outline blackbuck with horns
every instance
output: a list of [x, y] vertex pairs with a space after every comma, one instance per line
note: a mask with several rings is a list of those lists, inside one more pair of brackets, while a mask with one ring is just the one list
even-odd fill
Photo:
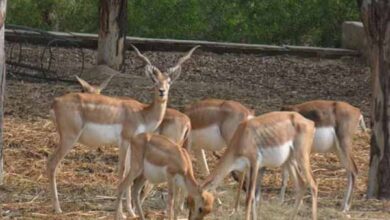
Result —
[[310, 154], [315, 130], [314, 123], [295, 112], [271, 112], [240, 123], [227, 149], [224, 153], [214, 169], [209, 176], [208, 175], [202, 185], [205, 190], [214, 189], [230, 172], [236, 170], [242, 173], [241, 179], [243, 180], [246, 172], [248, 181], [248, 189], [246, 197], [246, 220], [257, 219], [255, 192], [257, 177], [260, 168], [265, 167], [286, 167], [293, 178], [296, 189], [296, 199], [293, 214], [292, 212], [291, 219], [296, 217], [308, 185], [311, 190], [312, 204], [312, 218], [316, 220], [317, 214], [317, 185], [313, 177], [310, 162]]
[[[154, 133], [157, 133], [169, 138], [180, 146], [182, 146], [188, 139], [189, 134], [191, 130], [191, 122], [188, 116], [176, 110], [171, 108], [167, 108], [163, 120], [160, 125], [155, 131]], [[109, 82], [115, 74], [113, 74], [102, 82], [100, 86], [95, 86], [90, 84], [84, 80], [76, 76], [77, 79], [82, 87], [83, 92], [89, 93], [100, 94], [104, 88], [108, 85]], [[145, 186], [141, 198], [142, 202], [153, 188], [153, 184], [145, 184]], [[183, 200], [180, 207], [182, 211], [184, 205]], [[123, 97], [123, 99], [130, 99], [127, 97]]]
[[[169, 138], [176, 143], [182, 146], [184, 142], [188, 139], [189, 134], [191, 130], [191, 121], [187, 115], [175, 109], [171, 108], [167, 108], [163, 119], [159, 127], [154, 132], [165, 136]], [[78, 81], [82, 87], [83, 92], [88, 93], [97, 94], [101, 94], [102, 90], [107, 86], [110, 81], [116, 74], [112, 74], [98, 86], [91, 85], [86, 81], [77, 76], [76, 77]], [[120, 97], [120, 99], [128, 100], [128, 97]]]
[[[145, 73], [152, 81], [154, 85], [154, 100], [150, 105], [144, 104], [132, 99], [125, 99], [115, 98], [97, 94], [85, 93], [72, 93], [56, 98], [52, 104], [51, 113], [53, 119], [56, 125], [60, 138], [58, 145], [48, 160], [47, 169], [53, 206], [56, 213], [61, 213], [57, 190], [56, 177], [55, 177], [58, 165], [65, 156], [77, 142], [90, 146], [95, 146], [107, 144], [115, 144], [119, 146], [119, 174], [122, 179], [124, 176], [126, 167], [124, 162], [126, 157], [130, 157], [129, 147], [131, 138], [139, 133], [155, 131], [161, 123], [165, 114], [168, 98], [169, 89], [172, 83], [179, 77], [181, 70], [181, 65], [190, 58], [195, 49], [200, 46], [193, 47], [184, 57], [180, 58], [177, 64], [166, 72], [161, 72], [159, 69], [152, 65], [148, 58], [141, 54], [136, 47], [132, 45], [139, 58], [146, 64], [145, 69]], [[132, 212], [132, 207], [127, 207], [129, 212]]]

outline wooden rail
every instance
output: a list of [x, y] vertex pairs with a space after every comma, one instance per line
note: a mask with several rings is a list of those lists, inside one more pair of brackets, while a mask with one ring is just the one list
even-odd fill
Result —
[[[201, 45], [203, 51], [206, 51], [218, 53], [240, 53], [266, 55], [280, 55], [285, 54], [312, 57], [338, 58], [344, 56], [360, 56], [359, 52], [355, 50], [335, 48], [314, 47], [285, 45], [281, 46], [272, 45], [233, 43], [213, 42], [207, 41], [187, 40], [160, 39], [133, 37], [126, 37], [126, 44], [133, 44], [143, 51], [184, 51], [189, 49], [195, 45]], [[59, 46], [75, 46], [73, 42], [77, 42], [77, 45], [84, 48], [96, 49], [97, 45], [98, 35], [96, 34], [53, 32], [45, 32], [45, 34], [28, 30], [20, 30], [6, 29], [5, 37], [7, 41], [14, 42], [26, 42], [34, 44], [40, 44], [47, 45], [50, 40], [57, 39], [56, 44]]]

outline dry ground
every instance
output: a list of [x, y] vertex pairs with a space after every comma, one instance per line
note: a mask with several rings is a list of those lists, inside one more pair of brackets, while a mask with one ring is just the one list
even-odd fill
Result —
[[[57, 176], [60, 200], [64, 214], [53, 216], [47, 188], [48, 182], [44, 172], [47, 158], [56, 145], [58, 138], [53, 125], [48, 118], [49, 107], [54, 97], [81, 89], [75, 84], [29, 81], [15, 76], [8, 79], [5, 112], [5, 184], [0, 187], [0, 218], [7, 219], [101, 219], [112, 218], [114, 207], [113, 199], [117, 183], [117, 151], [116, 147], [102, 146], [93, 148], [77, 145], [66, 157]], [[301, 102], [314, 99], [326, 99], [343, 100], [361, 108], [368, 123], [370, 90], [368, 69], [360, 59], [347, 57], [336, 60], [316, 58], [300, 58], [288, 56], [270, 56], [226, 54], [220, 55], [198, 51], [188, 63], [184, 64], [183, 72], [179, 80], [173, 86], [170, 96], [170, 106], [178, 108], [200, 99], [208, 97], [237, 100], [256, 110], [257, 114], [279, 109], [281, 105]], [[346, 183], [345, 171], [340, 165], [335, 155], [313, 155], [312, 162], [315, 177], [319, 185], [319, 219], [390, 219], [390, 214], [382, 211], [382, 201], [365, 201], [364, 196], [366, 188], [369, 154], [369, 134], [358, 132], [354, 141], [354, 154], [360, 172], [357, 181], [352, 209], [348, 216], [340, 213], [339, 209]], [[131, 73], [130, 78], [115, 78], [105, 92], [106, 94], [133, 97], [144, 102], [150, 102], [151, 94], [146, 88], [151, 83], [143, 77], [142, 69], [135, 69], [141, 64], [129, 51], [126, 63], [126, 73]], [[286, 204], [280, 206], [277, 202], [280, 177], [279, 170], [271, 170], [264, 176], [263, 193], [264, 202], [258, 214], [264, 219], [286, 219], [289, 215], [293, 201], [293, 193], [290, 185]], [[218, 188], [224, 205], [216, 207], [208, 219], [242, 219], [243, 210], [231, 217], [233, 188], [237, 185], [230, 178], [226, 178], [225, 184]], [[144, 207], [150, 219], [161, 219], [161, 211], [164, 207], [163, 198], [165, 187], [161, 186], [147, 200]], [[149, 52], [145, 54], [159, 66], [166, 67], [173, 64], [180, 54], [176, 53], [153, 53]], [[310, 199], [305, 199], [305, 204], [299, 215], [299, 219], [310, 219]], [[83, 77], [96, 83], [105, 78], [86, 73]], [[74, 65], [67, 63], [56, 64], [69, 72], [75, 71]], [[94, 51], [87, 51], [87, 61], [91, 64], [95, 57]], [[72, 56], [72, 51], [63, 50], [64, 57]]]

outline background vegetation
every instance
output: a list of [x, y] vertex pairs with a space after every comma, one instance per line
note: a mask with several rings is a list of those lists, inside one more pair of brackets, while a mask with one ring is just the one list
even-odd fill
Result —
[[[340, 46], [341, 28], [342, 22], [346, 20], [355, 20], [359, 19], [356, 1], [346, 0], [221, 0], [128, 0], [128, 17], [129, 21], [128, 34], [132, 36], [162, 38], [191, 39], [217, 41], [276, 44], [314, 45], [336, 47]], [[13, 0], [8, 3], [7, 23], [12, 24], [17, 24], [49, 30], [54, 30], [80, 32], [98, 32], [98, 0]]]

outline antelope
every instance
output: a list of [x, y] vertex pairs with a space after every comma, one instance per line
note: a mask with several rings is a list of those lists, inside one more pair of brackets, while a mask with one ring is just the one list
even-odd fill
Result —
[[[184, 142], [188, 139], [189, 132], [191, 131], [191, 124], [190, 120], [188, 116], [176, 110], [171, 108], [167, 108], [163, 119], [159, 127], [154, 132], [163, 135], [169, 138], [180, 146], [183, 146]], [[114, 75], [114, 74], [109, 77], [99, 86], [95, 86], [91, 85], [87, 82], [77, 76], [76, 77], [81, 86], [82, 86], [83, 92], [89, 93], [100, 94], [102, 90], [106, 87]], [[146, 184], [143, 192], [141, 202], [145, 199], [147, 194], [152, 190], [152, 186], [150, 184]], [[128, 99], [127, 97], [123, 97], [123, 99]], [[180, 208], [183, 209], [183, 203]]]
[[[163, 135], [169, 138], [176, 143], [182, 146], [187, 139], [189, 134], [191, 130], [191, 122], [188, 116], [184, 114], [177, 110], [171, 108], [167, 108], [163, 119], [161, 123], [155, 132]], [[112, 74], [98, 86], [91, 85], [86, 81], [80, 77], [76, 76], [76, 78], [81, 86], [84, 93], [101, 94], [102, 91], [108, 84], [115, 75], [116, 74]], [[120, 97], [123, 99], [128, 100], [128, 97]]]
[[75, 76], [77, 80], [82, 87], [82, 92], [87, 93], [97, 94], [101, 94], [101, 91], [106, 88], [109, 83], [116, 74], [112, 74], [98, 86], [91, 85], [87, 82], [81, 78], [76, 75], [77, 76]]
[[224, 153], [213, 171], [206, 178], [202, 185], [205, 190], [213, 190], [223, 179], [227, 175], [232, 171], [236, 170], [243, 173], [247, 172], [247, 178], [249, 183], [246, 198], [246, 220], [253, 219], [257, 219], [255, 192], [256, 182], [259, 169], [263, 167], [286, 167], [293, 178], [296, 189], [296, 197], [292, 219], [296, 217], [304, 196], [307, 184], [310, 187], [312, 200], [312, 218], [316, 220], [317, 212], [317, 186], [312, 174], [310, 163], [310, 153], [315, 131], [314, 123], [295, 112], [272, 112], [241, 122], [235, 132], [233, 137]]
[[168, 182], [168, 219], [177, 219], [177, 215], [178, 211], [176, 207], [175, 199], [178, 187], [188, 192], [189, 216], [189, 220], [202, 219], [206, 215], [211, 212], [214, 198], [210, 193], [203, 190], [196, 181], [193, 171], [190, 157], [186, 150], [176, 143], [173, 142], [168, 138], [162, 135], [147, 133], [142, 133], [131, 139], [131, 150], [130, 169], [127, 175], [121, 182], [118, 187], [118, 193], [116, 203], [116, 215], [115, 219], [127, 218], [123, 215], [122, 208], [122, 197], [125, 190], [133, 184], [132, 197], [135, 201], [136, 207], [141, 219], [145, 219], [140, 202], [140, 192], [147, 179], [151, 183], [156, 183]]
[[[181, 112], [174, 109], [168, 108], [162, 122], [158, 128], [156, 129], [155, 133], [162, 135], [168, 138], [175, 143], [182, 147], [188, 140], [191, 129], [191, 123], [189, 117]], [[152, 185], [147, 184], [143, 191], [143, 193], [141, 197], [143, 201], [152, 189]], [[181, 198], [185, 198], [182, 192], [179, 188], [178, 197], [178, 201]], [[178, 202], [180, 205], [180, 210], [184, 210], [184, 200]]]
[[[294, 111], [299, 113], [308, 119], [312, 120], [315, 124], [316, 129], [312, 148], [312, 152], [317, 153], [335, 152], [346, 170], [348, 182], [342, 205], [342, 212], [348, 212], [351, 206], [353, 190], [358, 172], [358, 170], [352, 155], [352, 139], [358, 124], [364, 132], [366, 128], [363, 117], [359, 109], [345, 102], [339, 101], [314, 100], [295, 105], [284, 106], [280, 109], [283, 111]], [[281, 199], [283, 202], [288, 179], [288, 172], [283, 171], [283, 176], [281, 192]]]
[[[184, 57], [180, 58], [177, 64], [165, 72], [161, 72], [159, 69], [152, 65], [148, 58], [141, 54], [135, 46], [131, 45], [140, 59], [145, 63], [145, 73], [147, 77], [151, 79], [154, 85], [154, 100], [150, 105], [144, 104], [132, 99], [123, 99], [105, 96], [104, 95], [88, 93], [71, 93], [55, 98], [51, 110], [52, 118], [56, 125], [60, 137], [59, 144], [48, 160], [47, 164], [47, 168], [53, 206], [56, 213], [61, 213], [62, 211], [59, 204], [55, 174], [59, 163], [77, 142], [88, 146], [92, 146], [108, 144], [117, 144], [119, 147], [119, 172], [120, 178], [124, 178], [124, 174], [127, 169], [124, 162], [127, 156], [131, 137], [140, 133], [156, 130], [162, 121], [166, 110], [169, 89], [172, 83], [179, 77], [181, 70], [181, 65], [190, 58], [195, 49], [200, 46], [193, 47]], [[130, 213], [133, 212], [129, 202], [127, 208]]]
[[254, 115], [254, 111], [247, 108], [238, 102], [229, 100], [211, 99], [206, 99], [186, 107], [184, 113], [190, 117], [192, 129], [185, 147], [194, 150], [196, 158], [200, 159], [202, 172], [207, 175], [210, 173], [206, 158], [205, 151], [203, 150], [217, 151], [222, 149], [227, 146], [240, 122], [253, 117]]
[[[294, 105], [285, 106], [280, 109], [283, 111], [294, 111], [299, 113], [308, 119], [312, 120], [315, 124], [316, 128], [311, 152], [316, 153], [321, 153], [336, 152], [337, 155], [347, 172], [348, 183], [347, 188], [342, 205], [342, 211], [345, 212], [349, 211], [352, 200], [352, 195], [358, 170], [352, 156], [352, 138], [358, 124], [363, 131], [367, 130], [364, 119], [359, 109], [345, 102], [337, 101], [314, 100], [305, 103]], [[280, 192], [280, 198], [282, 204], [284, 201], [289, 175], [288, 170], [284, 168], [282, 171], [282, 186]], [[264, 170], [259, 171], [259, 181], [258, 188], [256, 191], [256, 200], [260, 200], [260, 190], [261, 180]], [[239, 175], [233, 171], [233, 176], [235, 180], [240, 181]], [[245, 183], [242, 188], [246, 191]], [[236, 202], [236, 210], [238, 204]]]

